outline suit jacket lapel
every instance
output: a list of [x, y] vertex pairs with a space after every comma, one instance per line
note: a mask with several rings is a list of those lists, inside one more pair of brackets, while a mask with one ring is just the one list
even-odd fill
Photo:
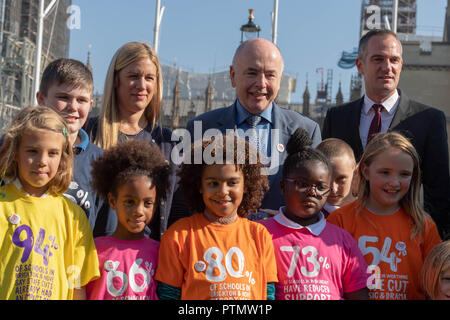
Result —
[[[273, 115], [272, 117], [273, 121], [273, 125], [272, 129], [278, 129], [278, 141], [273, 141], [273, 137], [271, 143], [271, 157], [275, 156], [279, 156], [280, 161], [281, 166], [287, 156], [286, 145], [289, 139], [294, 132], [297, 128], [292, 128], [294, 131], [290, 132], [291, 126], [290, 124], [292, 120], [283, 113], [280, 107], [273, 103]], [[280, 149], [281, 146], [278, 146], [278, 144], [282, 144], [283, 148]], [[279, 149], [284, 151], [281, 152], [280, 153]]]
[[237, 110], [236, 109], [236, 100], [235, 103], [228, 107], [224, 109], [220, 116], [221, 117], [216, 120], [217, 125], [216, 128], [220, 130], [223, 134], [225, 134], [227, 129], [231, 129], [235, 130], [237, 128], [236, 119]]
[[[361, 115], [364, 99], [364, 96], [358, 100], [356, 100], [353, 106], [350, 114], [351, 118], [348, 123], [349, 123], [350, 137], [351, 141], [350, 145], [355, 147], [354, 153], [357, 158], [363, 153], [363, 149], [361, 140], [360, 135], [359, 127], [360, 123]], [[347, 121], [344, 118], [343, 121]]]
[[409, 98], [398, 89], [398, 92], [400, 96], [399, 99], [400, 99], [398, 105], [397, 109], [395, 113], [392, 121], [389, 127], [389, 131], [390, 131], [396, 127], [400, 122], [407, 118], [409, 111], [409, 107], [410, 103]]

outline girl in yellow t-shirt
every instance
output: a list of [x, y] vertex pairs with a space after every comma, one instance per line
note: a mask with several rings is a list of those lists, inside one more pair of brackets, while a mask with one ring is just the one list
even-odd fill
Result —
[[441, 241], [435, 224], [429, 216], [424, 212], [419, 203], [420, 171], [418, 154], [408, 139], [398, 133], [392, 132], [376, 135], [368, 144], [359, 164], [357, 173], [359, 182], [358, 200], [338, 209], [329, 215], [327, 221], [333, 223], [346, 230], [354, 237], [368, 265], [367, 271], [370, 275], [368, 281], [369, 295], [372, 300], [400, 300], [425, 299], [424, 293], [421, 289], [419, 281], [420, 272], [425, 258], [432, 248]]
[[[191, 206], [197, 213], [189, 217], [178, 220], [166, 231], [161, 240], [158, 266], [155, 278], [160, 282], [158, 293], [160, 299], [176, 299], [193, 300], [220, 299], [263, 300], [274, 296], [274, 284], [277, 280], [276, 263], [271, 236], [263, 225], [244, 218], [251, 211], [256, 211], [268, 186], [267, 176], [260, 174], [264, 169], [255, 150], [245, 140], [232, 136], [206, 141], [197, 141], [192, 146], [190, 159], [185, 159], [180, 172], [180, 184]], [[200, 163], [196, 163], [197, 153], [203, 156]]]
[[22, 110], [14, 120], [5, 137], [0, 152], [0, 172], [7, 183], [0, 188], [0, 232], [2, 236], [0, 246], [0, 300], [10, 299], [17, 300], [44, 300], [81, 299], [85, 298], [85, 284], [99, 276], [97, 255], [89, 222], [83, 210], [61, 194], [69, 187], [72, 171], [73, 154], [64, 120], [54, 111], [45, 107], [29, 107]]

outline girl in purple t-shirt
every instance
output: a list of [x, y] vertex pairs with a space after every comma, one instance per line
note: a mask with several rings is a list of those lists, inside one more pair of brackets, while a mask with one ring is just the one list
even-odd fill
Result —
[[285, 300], [328, 300], [351, 299], [368, 299], [366, 263], [356, 243], [349, 233], [338, 227], [326, 222], [321, 210], [329, 194], [332, 170], [329, 162], [325, 156], [318, 150], [311, 148], [312, 143], [306, 131], [300, 128], [292, 136], [287, 145], [288, 156], [283, 165], [283, 174], [280, 188], [285, 200], [286, 206], [280, 208], [279, 214], [269, 219], [262, 221], [272, 235], [277, 263], [279, 281], [276, 285], [276, 299]]
[[158, 147], [141, 140], [131, 140], [117, 144], [108, 150], [92, 164], [93, 188], [103, 197], [116, 212], [118, 220], [117, 228], [111, 236], [94, 238], [98, 254], [100, 269], [100, 278], [89, 283], [86, 290], [88, 299], [115, 300], [152, 300], [157, 298], [154, 274], [157, 266], [159, 243], [145, 236], [144, 229], [150, 222], [159, 205], [166, 197], [171, 169]]

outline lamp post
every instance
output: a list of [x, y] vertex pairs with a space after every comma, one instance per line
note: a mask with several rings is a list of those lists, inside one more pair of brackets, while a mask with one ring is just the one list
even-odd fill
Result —
[[164, 5], [162, 8], [161, 5], [160, 0], [156, 0], [155, 16], [154, 35], [153, 44], [153, 48], [156, 54], [158, 53], [159, 45], [159, 30], [162, 18], [165, 9]]
[[249, 34], [253, 33], [257, 33], [256, 37], [259, 37], [259, 31], [261, 30], [259, 26], [253, 22], [254, 18], [253, 14], [254, 10], [255, 9], [249, 9], [249, 20], [247, 24], [242, 25], [240, 29], [241, 31], [241, 44], [243, 41], [244, 33], [245, 33], [247, 38], [249, 38], [252, 36]]
[[272, 41], [276, 46], [277, 41], [278, 19], [278, 0], [274, 0], [274, 10], [272, 13]]
[[40, 83], [41, 60], [42, 48], [42, 44], [44, 21], [45, 18], [53, 7], [57, 0], [52, 0], [50, 4], [44, 9], [44, 0], [39, 0], [38, 13], [38, 25], [36, 39], [36, 50], [35, 63], [33, 85], [33, 93], [32, 98], [33, 104], [37, 104], [36, 92], [38, 92]]

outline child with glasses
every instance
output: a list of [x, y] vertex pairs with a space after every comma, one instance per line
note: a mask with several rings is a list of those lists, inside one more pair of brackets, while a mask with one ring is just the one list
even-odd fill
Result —
[[332, 173], [331, 165], [325, 156], [319, 151], [311, 147], [312, 143], [306, 131], [299, 127], [291, 137], [287, 145], [288, 156], [283, 165], [282, 180], [280, 184], [281, 192], [284, 197], [286, 206], [280, 208], [277, 215], [261, 222], [272, 235], [277, 262], [278, 276], [279, 281], [276, 285], [276, 299], [289, 300], [330, 300], [353, 299], [368, 299], [367, 279], [366, 270], [367, 266], [360, 252], [356, 243], [348, 232], [334, 225], [327, 223], [321, 210], [330, 192], [330, 184]]

